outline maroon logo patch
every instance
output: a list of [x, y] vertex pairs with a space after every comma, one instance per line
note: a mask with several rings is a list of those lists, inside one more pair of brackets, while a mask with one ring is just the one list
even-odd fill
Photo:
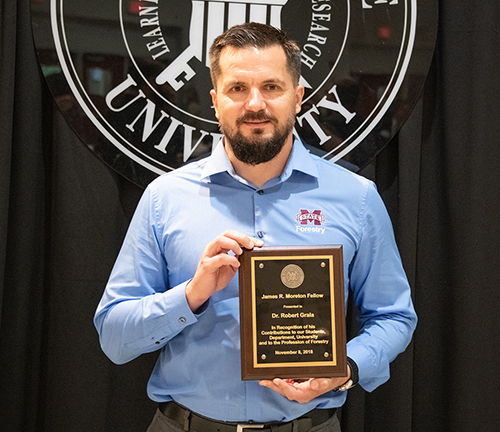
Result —
[[325, 222], [325, 215], [321, 215], [321, 210], [314, 210], [311, 214], [308, 210], [304, 209], [301, 209], [299, 214], [297, 214], [296, 220], [300, 222], [301, 225], [307, 225], [308, 223], [312, 223], [315, 225], [323, 225], [321, 224]]

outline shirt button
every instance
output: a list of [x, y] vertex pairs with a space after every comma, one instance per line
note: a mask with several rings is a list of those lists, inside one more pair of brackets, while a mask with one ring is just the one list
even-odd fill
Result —
[[257, 193], [260, 195], [263, 195], [264, 193], [264, 191], [263, 190], [259, 190]]
[[178, 321], [180, 324], [184, 324], [186, 322], [186, 318], [184, 317], [180, 317], [178, 320]]
[[257, 234], [259, 238], [263, 238], [264, 237], [264, 233], [261, 231], [260, 230]]

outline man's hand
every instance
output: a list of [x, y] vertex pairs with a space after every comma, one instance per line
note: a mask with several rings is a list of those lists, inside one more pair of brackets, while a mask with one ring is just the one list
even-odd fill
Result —
[[299, 402], [300, 403], [306, 403], [319, 396], [344, 384], [349, 380], [351, 373], [348, 367], [348, 377], [332, 378], [313, 378], [306, 380], [297, 380], [276, 378], [271, 381], [269, 380], [264, 380], [260, 381], [260, 385], [267, 387], [281, 394], [290, 400]]
[[[226, 287], [234, 276], [240, 265], [238, 257], [243, 252], [242, 248], [253, 249], [255, 246], [260, 247], [264, 244], [262, 240], [250, 237], [235, 231], [228, 230], [220, 235], [207, 245], [200, 259], [196, 273], [192, 280], [186, 287], [186, 297], [190, 308], [194, 312], [208, 300], [213, 294]], [[231, 250], [235, 255], [228, 254]]]

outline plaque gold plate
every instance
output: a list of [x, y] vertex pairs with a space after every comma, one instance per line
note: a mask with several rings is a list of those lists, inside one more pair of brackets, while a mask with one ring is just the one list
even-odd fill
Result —
[[241, 354], [241, 380], [254, 380], [280, 378], [302, 379], [324, 377], [339, 377], [347, 375], [343, 264], [342, 245], [337, 245], [265, 247], [244, 251], [240, 258], [239, 279]]

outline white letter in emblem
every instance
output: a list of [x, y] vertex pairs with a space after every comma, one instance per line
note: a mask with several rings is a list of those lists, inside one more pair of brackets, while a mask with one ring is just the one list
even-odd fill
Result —
[[[250, 21], [265, 23], [269, 14], [271, 25], [279, 29], [281, 25], [281, 10], [288, 0], [210, 0], [192, 0], [192, 12], [189, 35], [189, 46], [164, 70], [156, 77], [156, 84], [161, 85], [168, 83], [177, 92], [185, 83], [195, 76], [195, 72], [189, 64], [194, 57], [202, 63], [205, 55], [205, 65], [209, 67], [208, 51], [214, 39], [224, 31], [225, 14], [228, 13], [228, 27], [245, 23], [246, 19], [246, 6], [250, 5]], [[208, 15], [207, 24], [204, 29], [205, 3], [208, 3]]]
[[[390, 3], [388, 4], [391, 5], [396, 5], [400, 2], [397, 0], [393, 0], [389, 3], [388, 0], [377, 0], [373, 3], [376, 4], [385, 4]], [[362, 0], [362, 7], [365, 9], [370, 9], [374, 7], [370, 5], [365, 1], [367, 0]]]

